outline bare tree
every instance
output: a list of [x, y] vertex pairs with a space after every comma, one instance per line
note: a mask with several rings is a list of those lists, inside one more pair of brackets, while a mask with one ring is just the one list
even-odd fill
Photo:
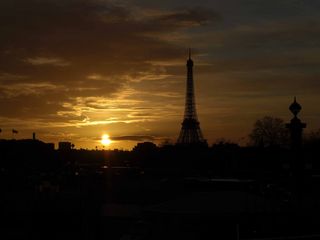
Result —
[[255, 123], [252, 131], [249, 135], [249, 137], [251, 145], [256, 146], [261, 146], [265, 147], [274, 146], [284, 146], [288, 145], [289, 141], [289, 133], [285, 126], [284, 122], [281, 118], [277, 118], [269, 116], [266, 116], [257, 120]]

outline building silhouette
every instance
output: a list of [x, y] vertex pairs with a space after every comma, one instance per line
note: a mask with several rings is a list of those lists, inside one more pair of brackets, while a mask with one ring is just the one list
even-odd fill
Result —
[[206, 144], [206, 140], [203, 137], [200, 127], [200, 123], [197, 116], [194, 90], [193, 73], [193, 62], [191, 58], [191, 51], [189, 48], [189, 58], [186, 65], [187, 67], [187, 73], [186, 92], [185, 107], [184, 118], [182, 124], [181, 130], [176, 144], [183, 145], [197, 145]]
[[72, 149], [72, 143], [70, 142], [59, 142], [58, 145], [58, 149], [64, 151], [68, 151]]
[[286, 124], [286, 128], [288, 128], [290, 132], [291, 140], [291, 146], [293, 150], [297, 150], [301, 148], [302, 142], [302, 137], [303, 129], [306, 128], [306, 123], [302, 123], [300, 119], [297, 116], [301, 110], [302, 108], [300, 104], [296, 101], [296, 97], [294, 97], [294, 102], [289, 106], [289, 110], [291, 111], [294, 116], [289, 123]]
[[306, 128], [306, 123], [303, 123], [297, 116], [302, 108], [300, 104], [296, 101], [296, 97], [294, 97], [294, 102], [289, 106], [289, 110], [291, 111], [294, 116], [289, 123], [286, 124], [286, 126], [289, 130], [291, 139], [291, 148], [293, 155], [291, 165], [292, 163], [291, 170], [292, 168], [293, 179], [292, 183], [294, 184], [293, 186], [295, 197], [295, 202], [299, 208], [302, 206], [302, 202], [303, 194], [305, 187], [305, 161], [302, 150], [302, 139], [303, 129]]

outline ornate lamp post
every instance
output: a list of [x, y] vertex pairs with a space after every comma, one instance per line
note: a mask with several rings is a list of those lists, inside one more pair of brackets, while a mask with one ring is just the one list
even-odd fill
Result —
[[301, 110], [302, 108], [300, 104], [296, 101], [296, 97], [295, 96], [294, 101], [289, 107], [289, 110], [293, 113], [294, 117], [291, 119], [290, 123], [286, 124], [286, 127], [289, 129], [291, 138], [291, 144], [292, 150], [298, 150], [301, 148], [302, 144], [302, 133], [304, 128], [306, 128], [306, 123], [302, 123], [300, 119], [297, 116]]

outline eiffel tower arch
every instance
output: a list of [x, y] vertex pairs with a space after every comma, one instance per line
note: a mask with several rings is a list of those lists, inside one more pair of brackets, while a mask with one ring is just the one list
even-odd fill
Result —
[[181, 130], [177, 142], [178, 145], [207, 145], [207, 143], [203, 136], [202, 132], [200, 128], [200, 123], [197, 116], [195, 98], [194, 90], [193, 71], [193, 62], [191, 58], [191, 52], [189, 48], [189, 58], [187, 61], [187, 72], [186, 93], [185, 106], [184, 117], [181, 126]]

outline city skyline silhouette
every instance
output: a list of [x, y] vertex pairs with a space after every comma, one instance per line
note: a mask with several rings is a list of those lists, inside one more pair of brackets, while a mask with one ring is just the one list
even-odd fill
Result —
[[[154, 142], [160, 146], [162, 144], [173, 144], [177, 138], [176, 144], [181, 145], [207, 145], [207, 143], [203, 136], [202, 132], [200, 128], [200, 124], [198, 120], [196, 108], [193, 77], [193, 66], [194, 64], [191, 58], [191, 50], [189, 47], [188, 54], [187, 65], [186, 91], [185, 100], [184, 115], [179, 135], [175, 138], [172, 139], [165, 137], [146, 136], [142, 135], [130, 136], [110, 137], [109, 134], [103, 134], [100, 139], [95, 141], [95, 146], [90, 149], [102, 150], [107, 149], [110, 144], [117, 141], [122, 140], [126, 138], [136, 143], [147, 142]], [[240, 139], [244, 139], [250, 137], [250, 132], [248, 132], [246, 137], [240, 138], [237, 142], [223, 137], [222, 135], [219, 139], [218, 137], [216, 142], [223, 141], [230, 141], [236, 144], [251, 145], [249, 138], [244, 142]], [[296, 116], [302, 108], [296, 101], [296, 95], [294, 101], [290, 106], [290, 111]], [[60, 139], [56, 139], [55, 143], [49, 143], [56, 145], [56, 148], [59, 148], [60, 143], [67, 143], [75, 147], [74, 143], [74, 139], [69, 138], [66, 140]], [[18, 136], [19, 131], [13, 128], [9, 131], [12, 135], [12, 139], [16, 139], [15, 135]], [[32, 139], [35, 140], [36, 132], [32, 132]], [[293, 110], [296, 105], [300, 108], [297, 110]], [[133, 145], [132, 149], [123, 149], [126, 150], [131, 150], [136, 146]], [[314, 130], [309, 133], [312, 134], [317, 130]], [[0, 133], [2, 133], [4, 129], [1, 128]], [[269, 115], [266, 111], [265, 117]], [[81, 147], [81, 149], [89, 149], [85, 148]], [[290, 128], [288, 124], [287, 128]], [[8, 129], [5, 129], [7, 133]], [[160, 139], [163, 142], [159, 142]], [[27, 137], [26, 139], [31, 139]]]
[[[257, 120], [252, 137], [257, 143], [250, 146], [240, 146], [234, 143], [222, 140], [211, 146], [193, 143], [156, 145], [151, 142], [140, 142], [131, 151], [98, 149], [92, 150], [76, 149], [71, 142], [59, 142], [59, 148], [55, 149], [53, 144], [42, 142], [33, 133], [33, 139], [17, 140], [0, 140], [0, 152], [2, 157], [0, 163], [0, 184], [4, 197], [0, 199], [1, 219], [1, 235], [6, 239], [23, 239], [27, 236], [32, 239], [60, 239], [75, 236], [79, 239], [123, 239], [124, 237], [146, 239], [158, 239], [182, 236], [186, 239], [192, 239], [211, 236], [224, 240], [280, 238], [293, 239], [315, 239], [320, 236], [318, 219], [320, 196], [318, 175], [320, 168], [318, 161], [319, 154], [320, 134], [316, 133], [303, 139], [303, 130], [306, 126], [297, 115], [303, 108], [295, 98], [288, 108], [294, 117], [285, 125], [282, 120], [268, 116]], [[281, 135], [286, 129], [289, 135]]]

